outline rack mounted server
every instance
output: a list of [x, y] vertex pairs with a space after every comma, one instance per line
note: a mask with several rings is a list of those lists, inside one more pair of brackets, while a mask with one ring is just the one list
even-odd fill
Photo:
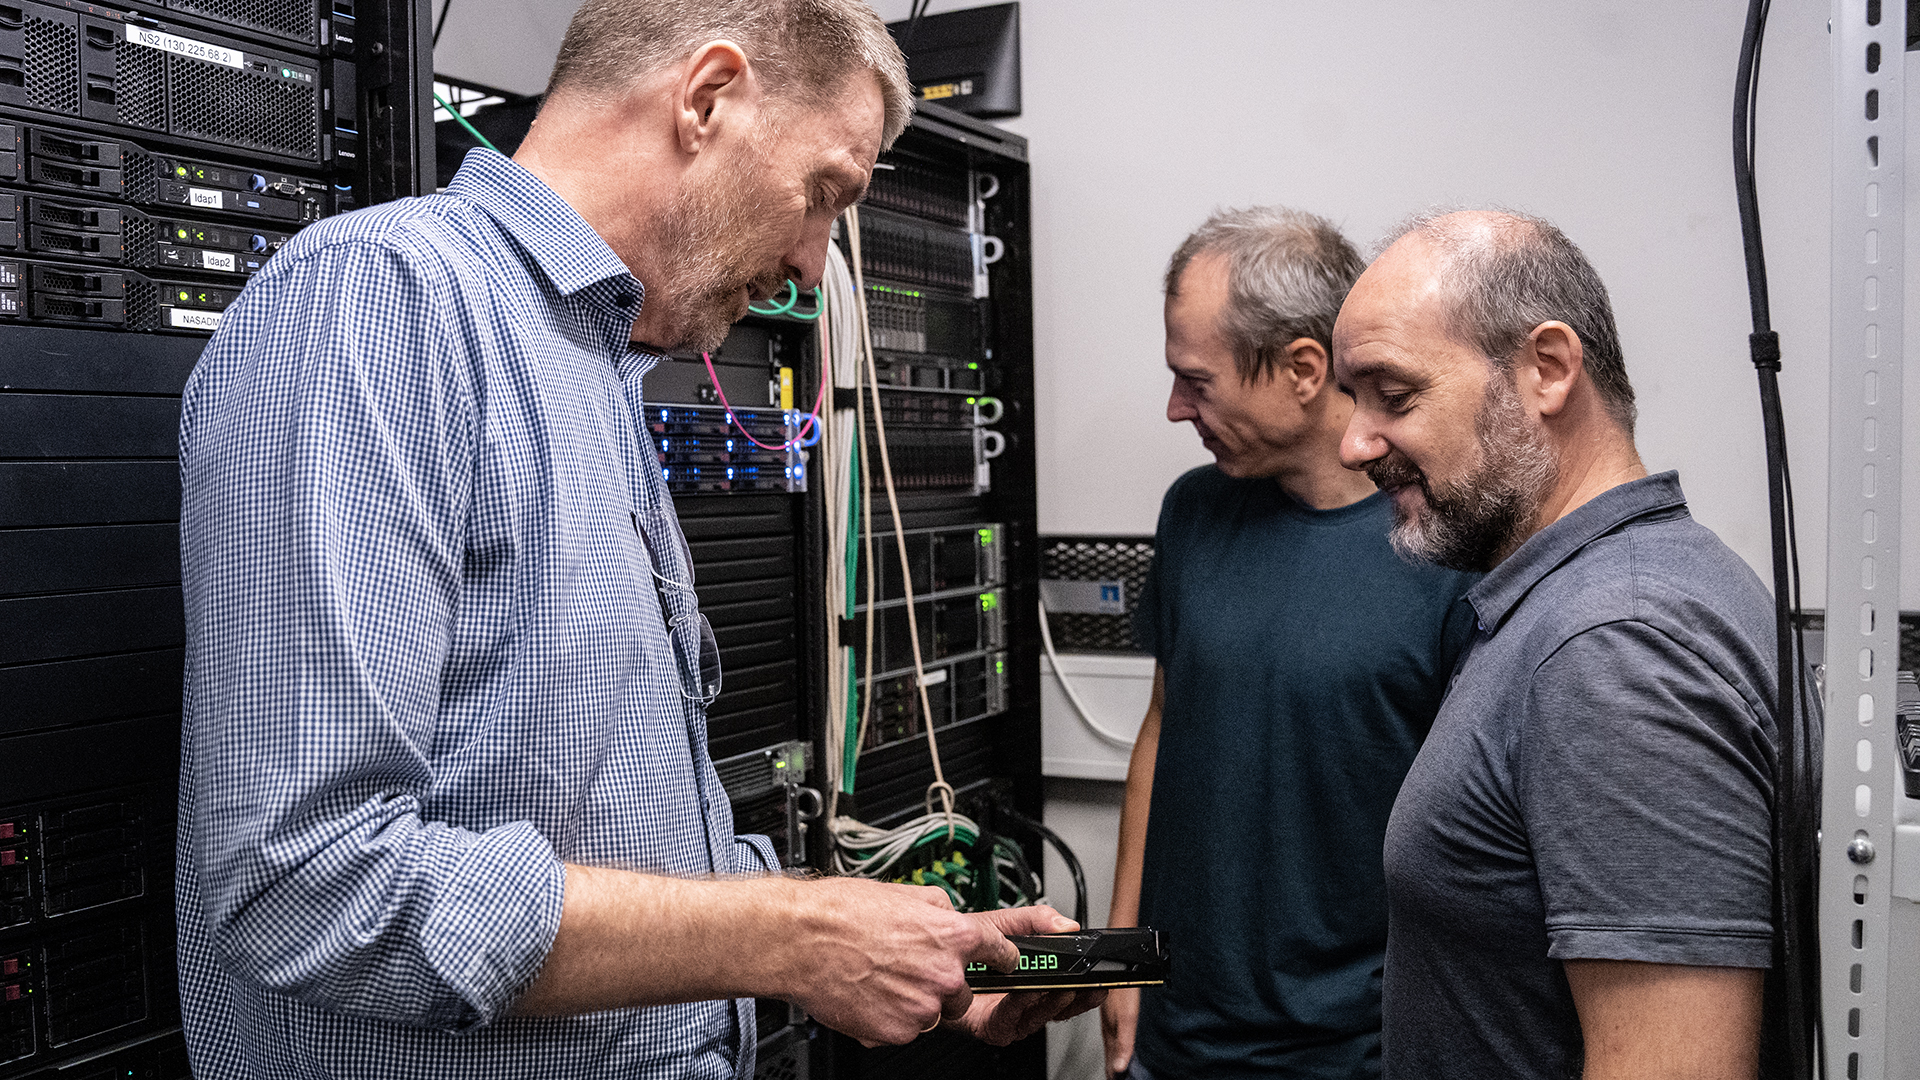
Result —
[[180, 392], [203, 344], [236, 294], [298, 230], [331, 214], [421, 190], [431, 151], [428, 5], [407, 0], [188, 0], [95, 4], [61, 0], [0, 0], [0, 611], [0, 757], [9, 767], [0, 787], [0, 1077], [188, 1076], [179, 1023], [172, 904], [182, 651], [176, 448]]

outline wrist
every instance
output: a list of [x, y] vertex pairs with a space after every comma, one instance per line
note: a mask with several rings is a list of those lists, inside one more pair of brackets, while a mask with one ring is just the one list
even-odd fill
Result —
[[752, 957], [744, 973], [751, 996], [794, 1001], [809, 977], [807, 958], [819, 951], [811, 946], [823, 930], [819, 909], [808, 894], [812, 891], [805, 882], [783, 877], [769, 877], [738, 883], [745, 891], [742, 915], [751, 932], [742, 936]]

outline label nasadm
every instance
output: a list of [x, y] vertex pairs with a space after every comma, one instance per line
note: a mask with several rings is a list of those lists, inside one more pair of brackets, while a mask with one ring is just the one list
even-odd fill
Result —
[[244, 56], [240, 51], [129, 24], [125, 27], [128, 42], [190, 58], [236, 68], [244, 68]]
[[181, 328], [212, 331], [218, 329], [222, 313], [174, 308], [170, 310], [170, 325], [176, 328]]

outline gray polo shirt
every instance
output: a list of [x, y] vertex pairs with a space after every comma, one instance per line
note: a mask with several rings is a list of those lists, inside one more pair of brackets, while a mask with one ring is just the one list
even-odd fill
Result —
[[1766, 967], [1770, 962], [1770, 802], [1775, 728], [1770, 696], [1775, 635], [1770, 596], [1746, 564], [1688, 514], [1676, 474], [1668, 472], [1614, 487], [1535, 535], [1467, 593], [1479, 626], [1438, 717], [1396, 800], [1385, 839], [1390, 934], [1384, 979], [1384, 1064], [1388, 1078], [1574, 1077], [1582, 1067], [1582, 1037], [1561, 960], [1616, 959], [1687, 965]]

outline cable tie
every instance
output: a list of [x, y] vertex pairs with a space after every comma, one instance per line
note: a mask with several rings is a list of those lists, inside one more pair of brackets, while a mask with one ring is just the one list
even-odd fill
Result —
[[1781, 370], [1781, 353], [1778, 334], [1772, 330], [1750, 334], [1749, 339], [1751, 359], [1756, 369], [1776, 371]]

